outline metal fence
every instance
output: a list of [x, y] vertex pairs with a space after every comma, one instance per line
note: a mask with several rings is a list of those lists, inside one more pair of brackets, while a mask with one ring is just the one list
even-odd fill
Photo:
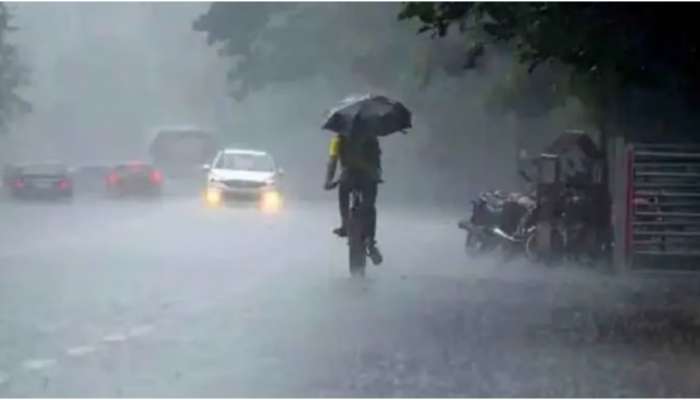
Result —
[[652, 145], [634, 144], [627, 148], [627, 205], [625, 246], [629, 268], [633, 270], [664, 270], [668, 271], [689, 270], [700, 271], [700, 145], [688, 144], [656, 144]]

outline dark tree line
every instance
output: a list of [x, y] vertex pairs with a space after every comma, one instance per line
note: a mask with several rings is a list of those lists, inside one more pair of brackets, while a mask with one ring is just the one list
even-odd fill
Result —
[[404, 4], [399, 19], [415, 19], [421, 22], [420, 32], [429, 32], [437, 37], [446, 35], [451, 28], [465, 30], [473, 29], [484, 33], [491, 44], [510, 46], [517, 55], [519, 60], [530, 72], [553, 66], [565, 71], [557, 83], [558, 88], [578, 97], [603, 123], [607, 120], [619, 121], [640, 116], [671, 114], [680, 118], [679, 111], [695, 109], [700, 99], [700, 27], [695, 21], [695, 13], [700, 7], [693, 3], [525, 3], [412, 3]]

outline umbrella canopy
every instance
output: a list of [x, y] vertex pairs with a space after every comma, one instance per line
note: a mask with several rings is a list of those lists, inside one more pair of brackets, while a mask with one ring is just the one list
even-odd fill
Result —
[[322, 128], [345, 136], [366, 135], [385, 136], [399, 131], [403, 131], [411, 127], [411, 112], [401, 103], [383, 96], [367, 94], [367, 95], [347, 98], [338, 106], [330, 111]]

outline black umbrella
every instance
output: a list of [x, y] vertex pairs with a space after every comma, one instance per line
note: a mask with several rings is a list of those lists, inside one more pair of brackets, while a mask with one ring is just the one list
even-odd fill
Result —
[[377, 136], [385, 136], [399, 131], [403, 131], [411, 127], [411, 112], [401, 103], [383, 96], [375, 95], [366, 95], [364, 96], [347, 98], [337, 107], [331, 110], [322, 128], [346, 136], [362, 135], [369, 134]]

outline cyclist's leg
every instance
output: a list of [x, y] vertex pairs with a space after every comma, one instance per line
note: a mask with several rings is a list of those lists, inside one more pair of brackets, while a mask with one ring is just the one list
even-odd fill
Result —
[[368, 225], [367, 234], [370, 243], [374, 243], [376, 234], [376, 222], [377, 218], [376, 205], [377, 192], [378, 186], [376, 182], [365, 182], [362, 186], [363, 197], [364, 205], [366, 209]]
[[376, 244], [376, 222], [377, 218], [376, 205], [376, 201], [378, 189], [378, 184], [374, 181], [368, 181], [363, 184], [362, 188], [364, 205], [366, 207], [367, 225], [367, 236], [368, 254], [374, 265], [382, 264], [383, 257]]
[[338, 186], [338, 194], [339, 210], [341, 221], [341, 226], [333, 231], [340, 236], [347, 236], [347, 223], [349, 211], [349, 203], [350, 187], [348, 183], [343, 179]]

